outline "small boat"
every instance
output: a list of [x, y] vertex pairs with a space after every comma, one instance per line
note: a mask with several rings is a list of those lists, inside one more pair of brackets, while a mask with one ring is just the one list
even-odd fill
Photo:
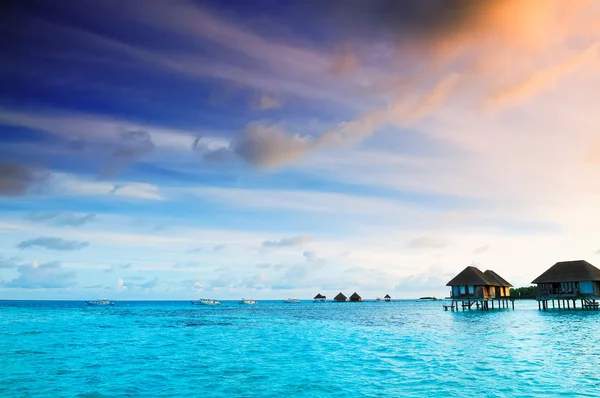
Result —
[[220, 302], [213, 299], [200, 299], [198, 300], [192, 301], [192, 304], [197, 305], [220, 305]]
[[283, 301], [286, 303], [300, 303], [301, 301], [302, 300], [291, 298], [287, 298], [289, 299]]
[[240, 304], [245, 304], [249, 305], [258, 304], [257, 301], [251, 299], [247, 299], [243, 298], [242, 299], [239, 303]]
[[382, 298], [378, 297], [377, 296], [376, 301], [381, 301], [381, 299]]
[[89, 301], [85, 302], [89, 305], [94, 306], [103, 306], [114, 305], [114, 303], [112, 300], [106, 299], [98, 299], [100, 300]]

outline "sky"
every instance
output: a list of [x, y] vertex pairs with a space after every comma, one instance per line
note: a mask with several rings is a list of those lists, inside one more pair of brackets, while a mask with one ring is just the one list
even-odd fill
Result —
[[272, 299], [358, 293], [364, 297], [412, 298], [450, 295], [445, 283], [469, 264], [494, 270], [515, 286], [524, 286], [557, 261], [584, 259], [600, 267], [600, 3], [592, 0], [407, 0], [251, 1], [68, 0], [60, 1], [10, 0], [1, 16], [0, 109], [0, 299], [194, 299], [199, 297]]

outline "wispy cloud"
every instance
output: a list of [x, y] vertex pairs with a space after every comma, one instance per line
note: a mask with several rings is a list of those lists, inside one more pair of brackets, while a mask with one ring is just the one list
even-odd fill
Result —
[[127, 264], [122, 264], [114, 266], [109, 267], [104, 269], [103, 272], [110, 273], [120, 269], [129, 269], [131, 268], [131, 264], [129, 263], [125, 263]]
[[5, 269], [18, 268], [21, 264], [22, 266], [22, 261], [20, 258], [16, 257], [9, 257], [1, 256], [0, 254], [0, 269], [4, 268]]
[[71, 287], [76, 284], [75, 278], [77, 274], [73, 271], [66, 271], [61, 268], [61, 263], [56, 262], [39, 263], [35, 262], [27, 265], [22, 265], [17, 268], [18, 277], [7, 282], [3, 282], [3, 286], [9, 288], [19, 288], [28, 289], [45, 288], [50, 289]]
[[0, 196], [19, 196], [24, 195], [27, 193], [39, 183], [45, 180], [48, 175], [46, 172], [37, 171], [18, 163], [4, 161], [0, 161]]
[[39, 212], [35, 213], [31, 213], [26, 216], [27, 219], [32, 221], [46, 223], [53, 225], [60, 226], [79, 227], [92, 221], [96, 218], [96, 214], [90, 213], [78, 215], [79, 214], [56, 212]]
[[485, 246], [481, 246], [473, 250], [473, 253], [476, 254], [481, 254], [486, 252], [490, 250], [490, 245], [483, 245]]
[[132, 163], [151, 153], [155, 149], [155, 145], [149, 132], [142, 130], [136, 131], [127, 131], [120, 134], [119, 139], [115, 144], [114, 148], [111, 148], [109, 153], [110, 157], [107, 159], [106, 164], [101, 172], [101, 177], [113, 177]]
[[220, 244], [216, 245], [211, 249], [216, 252], [219, 251], [223, 251], [226, 247], [226, 245], [224, 244]]
[[79, 250], [89, 246], [89, 242], [83, 241], [72, 240], [68, 240], [56, 237], [40, 237], [38, 238], [22, 241], [18, 244], [17, 243], [17, 248], [21, 249], [38, 248], [42, 248], [52, 250], [66, 251], [70, 251]]
[[409, 241], [407, 245], [409, 248], [418, 249], [437, 249], [445, 247], [449, 245], [449, 242], [446, 240], [438, 237], [426, 236], [422, 236], [424, 237], [415, 238]]
[[282, 107], [282, 101], [274, 95], [263, 93], [261, 93], [259, 97], [252, 104], [254, 108], [261, 110], [267, 110], [278, 109]]
[[265, 241], [260, 245], [264, 248], [287, 247], [294, 247], [301, 246], [311, 241], [312, 241], [312, 237], [308, 236], [296, 236], [289, 238], [285, 238], [278, 240]]

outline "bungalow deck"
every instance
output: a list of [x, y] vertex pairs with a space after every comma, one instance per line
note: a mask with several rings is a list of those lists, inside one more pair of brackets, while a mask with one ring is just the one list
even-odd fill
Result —
[[466, 298], [462, 299], [453, 297], [451, 305], [443, 305], [445, 311], [451, 310], [452, 311], [458, 311], [460, 307], [463, 310], [478, 309], [482, 310], [499, 309], [507, 309], [512, 308], [514, 311], [514, 304], [515, 298], [509, 297], [500, 297], [496, 298]]
[[573, 293], [564, 293], [566, 294], [545, 295], [536, 297], [538, 304], [538, 309], [543, 310], [549, 310], [549, 304], [551, 301], [552, 308], [565, 309], [577, 309], [577, 301], [580, 301], [580, 309], [587, 310], [598, 310], [600, 306], [600, 297], [594, 296], [584, 296]]

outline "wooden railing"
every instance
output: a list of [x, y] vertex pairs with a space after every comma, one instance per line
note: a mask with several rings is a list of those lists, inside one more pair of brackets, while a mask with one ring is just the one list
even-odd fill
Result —
[[538, 289], [538, 296], [551, 296], [572, 297], [576, 297], [581, 295], [579, 289], [569, 290], [564, 290], [560, 288], [555, 288], [541, 289], [542, 288]]

